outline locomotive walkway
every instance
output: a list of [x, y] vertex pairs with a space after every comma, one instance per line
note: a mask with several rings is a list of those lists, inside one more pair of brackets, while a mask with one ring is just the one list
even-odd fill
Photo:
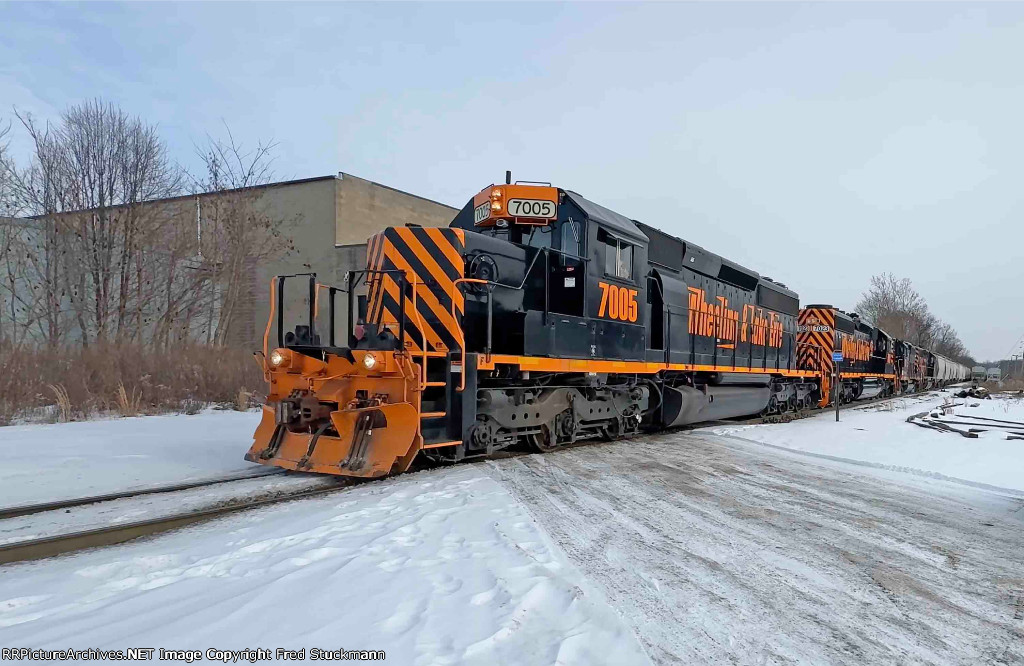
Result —
[[1024, 500], [941, 481], [916, 478], [775, 450], [731, 438], [698, 433], [681, 433], [488, 462], [484, 467], [519, 499], [585, 575], [601, 587], [612, 605], [630, 621], [655, 663], [1021, 663], [1024, 650]]

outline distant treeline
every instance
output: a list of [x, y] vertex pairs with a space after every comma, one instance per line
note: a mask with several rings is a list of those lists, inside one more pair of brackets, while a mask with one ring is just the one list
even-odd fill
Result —
[[871, 284], [856, 306], [858, 314], [899, 339], [905, 340], [968, 366], [972, 366], [976, 363], [954, 328], [931, 313], [926, 302], [908, 278], [897, 279], [891, 272], [871, 277]]

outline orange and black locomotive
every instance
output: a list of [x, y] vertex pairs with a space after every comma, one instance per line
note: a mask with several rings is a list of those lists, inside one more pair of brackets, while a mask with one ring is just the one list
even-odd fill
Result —
[[368, 239], [366, 269], [350, 273], [346, 285], [327, 287], [308, 275], [308, 320], [286, 332], [283, 302], [287, 275], [275, 278], [263, 356], [269, 396], [247, 460], [285, 468], [357, 477], [377, 477], [405, 471], [419, 455], [446, 462], [481, 456], [521, 443], [543, 452], [587, 437], [615, 438], [635, 432], [762, 413], [777, 413], [899, 391], [925, 381], [930, 368], [951, 382], [959, 372], [894, 339], [865, 321], [826, 305], [801, 309], [798, 295], [786, 286], [702, 248], [600, 206], [574, 192], [545, 184], [507, 183], [485, 187], [455, 217], [448, 228], [392, 227]]

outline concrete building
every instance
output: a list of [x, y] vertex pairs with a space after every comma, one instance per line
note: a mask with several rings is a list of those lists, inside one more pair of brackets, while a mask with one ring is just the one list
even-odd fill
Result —
[[[367, 238], [386, 227], [413, 224], [434, 227], [447, 226], [459, 210], [450, 206], [345, 173], [335, 175], [272, 184], [267, 186], [262, 198], [267, 214], [289, 221], [294, 249], [282, 258], [254, 267], [247, 308], [240, 312], [231, 338], [239, 344], [260, 344], [269, 313], [269, 283], [274, 275], [308, 272], [316, 272], [320, 283], [342, 286], [348, 271], [365, 268]], [[289, 306], [285, 311], [286, 326], [299, 323], [308, 307], [307, 285], [296, 282], [285, 291]], [[347, 328], [347, 319], [337, 324], [338, 335]], [[344, 309], [344, 299], [339, 295], [338, 311]]]

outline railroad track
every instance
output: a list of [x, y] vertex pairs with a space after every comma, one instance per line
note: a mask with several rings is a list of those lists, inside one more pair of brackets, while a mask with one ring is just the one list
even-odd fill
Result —
[[272, 469], [270, 470], [259, 470], [249, 473], [154, 487], [131, 490], [120, 491], [112, 493], [49, 502], [8, 507], [0, 507], [0, 519], [4, 519], [49, 511], [58, 510], [108, 501], [146, 495], [167, 493], [268, 476], [274, 476], [282, 474], [284, 470]]
[[[352, 480], [325, 478], [321, 487], [300, 489], [294, 492], [284, 492], [275, 496], [224, 502], [219, 506], [112, 525], [19, 541], [0, 545], [0, 565], [57, 556], [91, 548], [109, 546], [170, 531], [230, 514], [283, 502], [326, 494], [353, 485]], [[4, 509], [0, 518], [8, 518], [150, 494], [172, 492], [268, 476], [276, 476], [284, 473], [279, 471], [264, 472], [132, 491]]]
[[[283, 502], [327, 494], [363, 482], [330, 477], [324, 479], [324, 486], [263, 498], [230, 502], [217, 507], [165, 516], [0, 545], [0, 565], [57, 556], [90, 548], [109, 546], [170, 531], [230, 514]], [[0, 509], [0, 519], [4, 519], [139, 496], [173, 492], [268, 476], [284, 474], [282, 470], [260, 470], [254, 473], [88, 497]], [[739, 420], [714, 421], [684, 426], [672, 430], [683, 431], [718, 425], [762, 424], [778, 422], [780, 415]], [[840, 406], [840, 411], [851, 409], [865, 409], [908, 396], [897, 396], [888, 398], [859, 401]], [[789, 420], [805, 418], [835, 409], [829, 407], [808, 409], [793, 414]], [[495, 453], [491, 458], [503, 458], [533, 454], [531, 451], [507, 450]], [[593, 444], [588, 439], [559, 448], [573, 448]], [[431, 465], [423, 469], [435, 468], [440, 465]]]

